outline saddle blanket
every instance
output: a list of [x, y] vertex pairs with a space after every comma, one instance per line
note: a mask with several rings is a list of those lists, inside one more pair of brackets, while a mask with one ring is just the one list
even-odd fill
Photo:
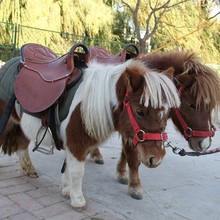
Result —
[[19, 66], [21, 57], [15, 57], [10, 60], [3, 65], [0, 70], [0, 99], [6, 101], [7, 103], [14, 92], [14, 84], [16, 77], [16, 76], [19, 72]]

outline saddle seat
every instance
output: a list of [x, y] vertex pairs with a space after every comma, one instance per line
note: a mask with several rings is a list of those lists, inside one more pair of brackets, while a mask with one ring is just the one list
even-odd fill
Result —
[[[33, 43], [29, 43], [22, 46], [21, 51], [21, 69], [16, 79], [14, 87], [14, 91], [17, 99], [24, 109], [32, 113], [35, 113], [43, 111], [51, 106], [55, 103], [65, 90], [66, 86], [71, 85], [78, 81], [82, 74], [80, 67], [85, 67], [88, 61], [89, 57], [89, 52], [86, 46], [80, 43], [75, 44], [68, 53], [60, 57], [59, 57], [50, 49], [42, 45]], [[80, 47], [84, 50], [84, 53], [78, 52], [74, 50]]]
[[[115, 55], [112, 54], [108, 51], [104, 49], [97, 46], [92, 46], [94, 47], [89, 48], [90, 56], [90, 60], [95, 60], [100, 63], [109, 64], [117, 64], [122, 63], [129, 59], [136, 58], [139, 53], [139, 51], [135, 44], [127, 44], [122, 51], [118, 53]], [[136, 51], [134, 52], [131, 51], [132, 48]]]

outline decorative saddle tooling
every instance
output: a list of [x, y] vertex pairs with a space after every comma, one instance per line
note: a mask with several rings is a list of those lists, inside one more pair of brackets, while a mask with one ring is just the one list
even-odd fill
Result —
[[[28, 111], [32, 113], [42, 112], [54, 104], [63, 93], [66, 87], [67, 86], [75, 82], [81, 77], [82, 73], [80, 69], [75, 65], [75, 62], [82, 62], [85, 66], [88, 61], [89, 57], [89, 53], [87, 48], [84, 44], [78, 43], [73, 46], [68, 53], [60, 57], [57, 56], [53, 51], [46, 47], [38, 44], [30, 43], [25, 45], [21, 49], [21, 61], [23, 65], [16, 79], [14, 87], [14, 91], [17, 99], [23, 108]], [[75, 50], [80, 47], [83, 49], [85, 53], [75, 52]]]

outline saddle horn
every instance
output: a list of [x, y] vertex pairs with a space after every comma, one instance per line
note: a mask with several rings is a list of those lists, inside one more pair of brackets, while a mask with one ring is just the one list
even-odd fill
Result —
[[[86, 64], [89, 60], [89, 49], [82, 43], [76, 43], [76, 44], [72, 46], [68, 54], [70, 55], [67, 58], [67, 64], [68, 68], [70, 68], [71, 69], [74, 65], [74, 61], [73, 57], [77, 55], [78, 58], [81, 63], [85, 63]], [[84, 53], [74, 51], [78, 48], [80, 48], [81, 47], [84, 51]]]

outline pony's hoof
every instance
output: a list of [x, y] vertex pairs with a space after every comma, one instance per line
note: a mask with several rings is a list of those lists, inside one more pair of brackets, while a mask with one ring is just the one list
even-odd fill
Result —
[[121, 184], [126, 185], [128, 185], [128, 178], [126, 176], [118, 175], [117, 177], [117, 181]]
[[35, 171], [34, 173], [28, 174], [26, 175], [32, 178], [38, 178], [39, 176]]
[[63, 198], [70, 199], [70, 190], [63, 188], [62, 191], [62, 195], [65, 197]]
[[97, 158], [94, 160], [96, 164], [102, 164], [100, 165], [104, 164], [104, 160], [101, 158]]
[[36, 171], [27, 171], [21, 170], [21, 173], [26, 176], [33, 178], [35, 178], [39, 177], [39, 176]]
[[104, 164], [104, 161], [102, 157], [99, 157], [90, 155], [90, 159], [96, 163], [97, 164], [102, 164], [100, 165]]
[[86, 204], [85, 200], [83, 196], [81, 198], [81, 196], [74, 199], [71, 199], [71, 205], [75, 211], [80, 212], [82, 212], [86, 210]]
[[131, 188], [129, 194], [130, 192], [130, 196], [135, 199], [138, 200], [142, 200], [143, 198], [142, 192], [141, 191], [134, 188]]
[[78, 212], [82, 212], [81, 213], [86, 211], [86, 206], [81, 206], [83, 207], [73, 207], [74, 210]]
[[63, 197], [66, 199], [70, 199], [70, 195], [67, 193], [62, 193]]

